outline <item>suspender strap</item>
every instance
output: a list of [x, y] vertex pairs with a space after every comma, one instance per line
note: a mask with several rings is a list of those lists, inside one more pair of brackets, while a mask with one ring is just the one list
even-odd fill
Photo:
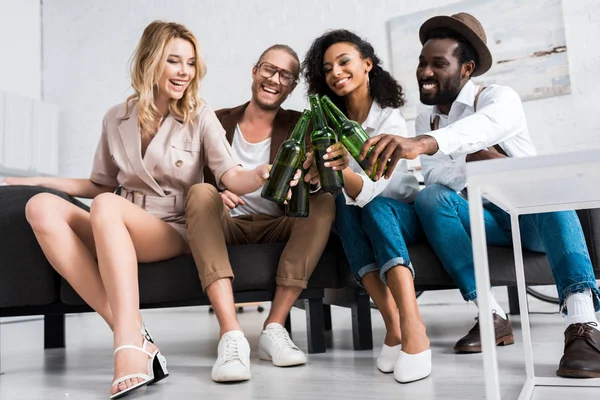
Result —
[[[508, 157], [507, 153], [502, 149], [499, 144], [496, 144], [488, 148], [488, 150], [493, 151], [495, 151], [503, 155]], [[480, 87], [475, 97], [473, 106], [475, 113], [477, 110], [477, 106], [479, 97], [481, 93], [486, 87]]]
[[430, 125], [431, 131], [437, 130], [439, 127], [439, 121], [440, 119], [439, 115], [437, 115], [430, 121]]
[[487, 87], [480, 87], [478, 90], [474, 100], [473, 106], [474, 110], [475, 113], [477, 110], [477, 106], [479, 97], [481, 93]]

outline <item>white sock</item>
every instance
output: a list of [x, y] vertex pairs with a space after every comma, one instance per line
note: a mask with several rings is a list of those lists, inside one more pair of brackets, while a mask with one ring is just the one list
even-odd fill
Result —
[[581, 292], [572, 293], [566, 297], [565, 304], [568, 313], [563, 319], [565, 324], [565, 328], [573, 324], [580, 323], [593, 322], [598, 323], [594, 308], [594, 304], [591, 289], [588, 288]]
[[[506, 314], [502, 308], [498, 303], [495, 298], [492, 292], [490, 290], [490, 307], [489, 311], [494, 312], [503, 319], [507, 320], [507, 318]], [[472, 301], [478, 306], [479, 309], [478, 299], [477, 298]]]

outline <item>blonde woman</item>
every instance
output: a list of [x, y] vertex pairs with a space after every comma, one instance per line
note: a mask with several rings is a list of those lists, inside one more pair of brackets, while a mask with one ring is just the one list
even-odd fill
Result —
[[[182, 25], [155, 21], [145, 29], [132, 61], [131, 77], [134, 94], [123, 103], [111, 108], [104, 117], [102, 132], [89, 179], [48, 178], [8, 178], [3, 183], [11, 185], [37, 185], [57, 189], [74, 196], [94, 199], [89, 213], [56, 196], [46, 193], [36, 195], [27, 203], [26, 214], [41, 247], [51, 264], [107, 323], [114, 332], [114, 381], [110, 390], [111, 398], [117, 398], [145, 385], [155, 383], [167, 376], [166, 362], [144, 327], [139, 311], [138, 262], [156, 262], [190, 252], [185, 234], [185, 212], [186, 196], [191, 186], [203, 181], [203, 167], [207, 164], [219, 183], [238, 195], [250, 193], [261, 187], [268, 176], [269, 167], [263, 164], [252, 170], [244, 170], [233, 156], [223, 130], [213, 111], [199, 100], [198, 87], [206, 69], [194, 35]], [[113, 193], [120, 185], [122, 189], [119, 195]], [[298, 175], [290, 184], [297, 184]]]

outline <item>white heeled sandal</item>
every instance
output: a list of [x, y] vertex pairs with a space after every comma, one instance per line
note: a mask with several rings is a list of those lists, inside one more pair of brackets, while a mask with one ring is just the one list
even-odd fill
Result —
[[111, 387], [129, 379], [136, 378], [144, 379], [143, 381], [110, 396], [110, 400], [120, 398], [130, 393], [135, 390], [147, 385], [152, 385], [165, 378], [169, 375], [167, 368], [166, 358], [157, 350], [153, 353], [148, 352], [146, 349], [147, 343], [155, 343], [143, 324], [142, 323], [141, 333], [144, 339], [142, 347], [127, 345], [120, 346], [115, 350], [113, 354], [125, 349], [132, 349], [140, 351], [146, 354], [150, 357], [148, 361], [147, 368], [148, 374], [140, 373], [135, 373], [120, 377], [113, 382]]
[[[154, 379], [148, 383], [148, 387], [164, 379], [169, 376], [167, 367], [166, 359], [159, 351], [156, 356], [157, 361], [160, 365], [153, 364]], [[142, 321], [141, 333], [144, 338], [150, 343], [154, 344], [154, 340], [146, 328], [144, 323]]]

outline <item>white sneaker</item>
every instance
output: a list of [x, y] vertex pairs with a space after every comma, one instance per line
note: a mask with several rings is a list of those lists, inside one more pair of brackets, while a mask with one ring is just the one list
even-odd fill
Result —
[[307, 361], [305, 354], [294, 344], [285, 328], [281, 325], [277, 323], [269, 323], [259, 337], [259, 359], [272, 361], [273, 365], [280, 367], [292, 366], [305, 364]]
[[249, 380], [251, 376], [250, 371], [250, 347], [242, 331], [236, 330], [225, 333], [221, 338], [218, 345], [218, 357], [213, 367], [211, 377], [214, 382], [232, 382]]
[[381, 352], [377, 360], [377, 367], [381, 372], [386, 373], [390, 373], [394, 372], [394, 368], [399, 356], [401, 348], [402, 348], [401, 344], [394, 346], [388, 346], [384, 344], [383, 345]]

